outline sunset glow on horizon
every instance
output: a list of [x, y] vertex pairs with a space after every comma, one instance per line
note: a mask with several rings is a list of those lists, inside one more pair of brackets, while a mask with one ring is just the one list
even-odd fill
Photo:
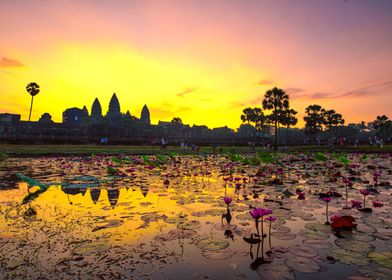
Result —
[[302, 128], [305, 106], [318, 104], [341, 113], [347, 123], [373, 120], [379, 115], [392, 113], [392, 1], [339, 0], [331, 1], [254, 1], [248, 0], [234, 1], [177, 1], [173, 0], [163, 1], [48, 1], [18, 0], [0, 2], [0, 72], [1, 94], [0, 113], [20, 113], [23, 120], [27, 120], [31, 97], [24, 89], [29, 82], [39, 83], [41, 90], [34, 100], [32, 120], [38, 120], [43, 113], [49, 112], [55, 122], [61, 122], [62, 113], [66, 108], [87, 106], [89, 113], [94, 99], [98, 96], [105, 114], [113, 92], [117, 94], [123, 114], [127, 111], [139, 118], [142, 106], [147, 103], [154, 124], [160, 120], [169, 121], [174, 117], [180, 117], [185, 124], [206, 125], [210, 127], [228, 126], [236, 129], [241, 123], [240, 115], [245, 107], [260, 107], [265, 91], [275, 86], [282, 88], [290, 95], [290, 106], [298, 112], [299, 124]]

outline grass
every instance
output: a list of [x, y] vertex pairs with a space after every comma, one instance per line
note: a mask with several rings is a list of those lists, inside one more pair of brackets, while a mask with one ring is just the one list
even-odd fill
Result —
[[[179, 147], [169, 146], [165, 149], [163, 149], [158, 146], [111, 146], [89, 145], [23, 145], [1, 144], [0, 147], [0, 160], [9, 157], [36, 156], [75, 155], [108, 154], [108, 155], [131, 154], [143, 154], [147, 155], [162, 154], [172, 154], [170, 153], [183, 154], [212, 153], [212, 147], [205, 146], [201, 147], [199, 152], [193, 151], [189, 147], [187, 150], [183, 150]], [[387, 145], [382, 148], [377, 147], [363, 146], [354, 147], [354, 146], [341, 147], [336, 147], [335, 152], [363, 152], [367, 153], [374, 152], [392, 152], [392, 145]], [[329, 146], [292, 146], [287, 149], [288, 152], [319, 152], [326, 152], [330, 151]], [[218, 147], [216, 152], [223, 153], [235, 153], [242, 154], [250, 152], [249, 147]], [[256, 153], [263, 150], [257, 146]]]

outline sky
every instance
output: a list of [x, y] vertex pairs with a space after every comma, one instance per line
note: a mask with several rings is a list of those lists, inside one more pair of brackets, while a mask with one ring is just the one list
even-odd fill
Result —
[[378, 114], [392, 115], [392, 1], [385, 0], [209, 0], [55, 0], [0, 0], [0, 112], [18, 113], [27, 120], [31, 97], [24, 89], [29, 82], [37, 82], [42, 90], [34, 99], [32, 120], [37, 120], [45, 112], [51, 113], [54, 121], [61, 122], [63, 110], [86, 105], [90, 112], [95, 96], [99, 98], [104, 114], [114, 91], [119, 99], [123, 114], [128, 110], [138, 118], [145, 103], [150, 110], [152, 122], [169, 121], [174, 117], [179, 117], [187, 124], [204, 124], [210, 127], [228, 126], [235, 129], [241, 124], [240, 115], [245, 107], [260, 107], [265, 91], [275, 86], [283, 89], [290, 95], [290, 106], [299, 112], [299, 127], [303, 126], [304, 111], [308, 105], [318, 104], [327, 109], [333, 109], [342, 114], [347, 123], [374, 120]]

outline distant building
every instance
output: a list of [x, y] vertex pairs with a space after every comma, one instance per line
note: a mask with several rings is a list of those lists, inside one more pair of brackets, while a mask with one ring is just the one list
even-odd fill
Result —
[[148, 108], [146, 104], [145, 104], [142, 109], [141, 114], [140, 120], [142, 123], [150, 125], [151, 124], [150, 117], [150, 113]]
[[0, 116], [0, 122], [9, 123], [18, 123], [20, 121], [21, 115], [17, 114], [3, 113], [1, 113]]
[[88, 117], [88, 115], [85, 110], [74, 107], [75, 108], [71, 108], [67, 109], [63, 112], [63, 124], [71, 126], [77, 126], [81, 124], [84, 119], [85, 121]]
[[48, 113], [44, 113], [40, 118], [38, 122], [42, 124], [49, 124], [53, 123], [52, 116]]
[[110, 101], [109, 106], [108, 113], [107, 111], [106, 118], [108, 118], [110, 121], [115, 122], [121, 120], [122, 115], [121, 114], [120, 108], [120, 104], [118, 99], [115, 93], [114, 93]]
[[91, 110], [91, 114], [90, 119], [92, 123], [97, 123], [101, 120], [103, 116], [102, 115], [102, 108], [100, 103], [98, 99], [99, 98], [95, 98], [94, 102], [93, 102]]

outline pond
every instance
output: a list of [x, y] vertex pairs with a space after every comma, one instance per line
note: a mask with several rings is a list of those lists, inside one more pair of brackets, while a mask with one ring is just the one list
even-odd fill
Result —
[[118, 156], [10, 158], [0, 162], [0, 272], [4, 279], [51, 279], [55, 274], [57, 279], [344, 279], [355, 279], [358, 275], [366, 279], [392, 279], [392, 204], [391, 200], [392, 158], [391, 154], [350, 154], [340, 155], [328, 154], [275, 154], [269, 162], [265, 155], [253, 156], [228, 155], [152, 156]]

